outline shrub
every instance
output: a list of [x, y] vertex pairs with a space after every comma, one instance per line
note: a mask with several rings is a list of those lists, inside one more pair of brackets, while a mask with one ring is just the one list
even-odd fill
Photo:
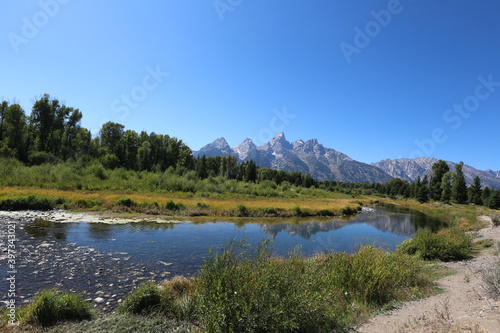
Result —
[[262, 244], [257, 251], [249, 251], [243, 243], [232, 243], [219, 253], [211, 253], [209, 260], [204, 263], [200, 276], [197, 281], [197, 306], [199, 313], [199, 320], [208, 332], [304, 332], [331, 331], [340, 326], [330, 293], [322, 288], [314, 288], [313, 275], [306, 271], [306, 260], [297, 257], [287, 260], [272, 258], [268, 247]]
[[334, 216], [335, 214], [334, 215], [333, 211], [326, 209], [321, 209], [323, 210], [319, 210], [316, 215], [321, 216]]
[[353, 208], [349, 206], [345, 206], [347, 207], [342, 208], [342, 215], [352, 215], [357, 214], [360, 210], [361, 212], [361, 208], [359, 205], [357, 208]]
[[243, 217], [248, 216], [248, 210], [245, 205], [240, 204], [236, 206], [237, 210], [238, 216]]
[[78, 321], [90, 319], [94, 316], [94, 311], [89, 303], [84, 300], [81, 295], [77, 294], [62, 293], [55, 290], [45, 290], [36, 295], [35, 296], [33, 302], [25, 308], [20, 310], [20, 320], [32, 324], [37, 324], [45, 327], [53, 325], [61, 321]]
[[268, 207], [264, 208], [264, 214], [269, 215], [275, 216], [277, 214], [277, 210], [273, 207]]
[[130, 198], [121, 198], [117, 201], [117, 205], [129, 207], [133, 207], [137, 206], [137, 203], [133, 200]]
[[160, 290], [158, 286], [153, 282], [149, 282], [140, 285], [133, 291], [127, 296], [118, 309], [118, 313], [128, 313], [144, 315], [153, 313], [161, 311], [161, 299]]
[[205, 203], [198, 202], [196, 205], [197, 208], [202, 209], [208, 209], [209, 207], [209, 205]]
[[58, 204], [62, 204], [64, 201], [64, 199], [56, 199], [48, 197], [43, 197], [32, 195], [27, 197], [9, 198], [0, 200], [0, 210], [16, 211], [17, 210], [50, 210], [55, 208]]
[[412, 255], [417, 255], [426, 260], [433, 260], [450, 261], [467, 259], [471, 257], [472, 247], [472, 236], [468, 235], [463, 229], [455, 228], [444, 229], [436, 233], [429, 230], [419, 230], [414, 237], [403, 242], [398, 247], [398, 251]]
[[494, 226], [500, 226], [500, 215], [492, 215], [491, 218], [492, 221]]
[[298, 206], [294, 206], [293, 208], [292, 206], [292, 211], [295, 216], [299, 216], [300, 217], [305, 216], [305, 212]]
[[497, 261], [492, 267], [482, 270], [481, 273], [483, 279], [484, 285], [485, 290], [489, 293], [495, 297], [500, 298], [500, 261]]
[[181, 203], [176, 203], [172, 200], [168, 200], [165, 205], [165, 208], [168, 210], [176, 211], [179, 210], [183, 210], [185, 209], [185, 205]]
[[174, 276], [172, 279], [163, 281], [160, 289], [162, 309], [163, 313], [168, 316], [173, 317], [179, 320], [190, 320], [194, 319], [196, 311], [195, 294], [195, 280], [192, 278], [188, 278], [181, 276]]

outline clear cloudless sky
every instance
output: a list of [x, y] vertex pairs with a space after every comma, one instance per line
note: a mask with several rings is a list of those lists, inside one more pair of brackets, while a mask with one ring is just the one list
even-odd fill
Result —
[[119, 122], [129, 129], [167, 134], [181, 139], [194, 150], [223, 136], [232, 147], [249, 137], [261, 144], [283, 131], [289, 141], [317, 138], [319, 142], [366, 163], [387, 159], [427, 156], [465, 163], [480, 169], [500, 170], [499, 138], [500, 112], [500, 3], [496, 0], [381, 0], [133, 0], [111, 1], [83, 0], [4, 0], [0, 5], [0, 99], [21, 104], [29, 116], [34, 99], [45, 93], [83, 112], [82, 125], [96, 133], [105, 121]]

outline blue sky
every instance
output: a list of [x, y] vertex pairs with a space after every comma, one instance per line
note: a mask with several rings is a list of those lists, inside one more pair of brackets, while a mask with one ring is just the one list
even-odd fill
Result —
[[480, 169], [500, 170], [497, 133], [500, 122], [500, 29], [498, 22], [499, 1], [362, 0], [189, 0], [137, 1], [51, 0], [29, 1], [5, 0], [0, 5], [3, 15], [0, 25], [0, 98], [21, 104], [29, 115], [34, 99], [46, 93], [83, 112], [82, 125], [96, 132], [105, 121], [120, 122], [130, 129], [167, 134], [181, 139], [195, 150], [223, 135], [232, 147], [249, 137], [261, 144], [283, 131], [289, 141], [314, 139], [367, 164], [388, 158], [429, 156], [468, 164]]

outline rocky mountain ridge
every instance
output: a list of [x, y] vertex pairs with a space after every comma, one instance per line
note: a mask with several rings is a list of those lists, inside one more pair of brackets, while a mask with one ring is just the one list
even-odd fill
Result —
[[[404, 158], [391, 160], [391, 159], [382, 160], [376, 163], [372, 163], [370, 164], [381, 169], [392, 177], [404, 179], [411, 182], [416, 181], [419, 176], [422, 178], [426, 175], [431, 176], [432, 165], [440, 160], [435, 158], [423, 157], [417, 157], [419, 158], [409, 159]], [[500, 172], [496, 172], [491, 170], [482, 171], [474, 168], [468, 165], [464, 164], [463, 171], [467, 184], [473, 184], [473, 179], [477, 176], [480, 178], [483, 185], [497, 189], [500, 189]], [[449, 161], [445, 161], [453, 173], [455, 169], [455, 163]]]
[[[259, 166], [264, 167], [309, 173], [317, 180], [335, 180], [347, 182], [360, 182], [383, 183], [392, 178], [400, 178], [411, 182], [416, 180], [420, 175], [421, 179], [426, 175], [431, 176], [432, 165], [439, 160], [435, 158], [422, 157], [411, 159], [387, 159], [375, 163], [367, 164], [354, 160], [344, 153], [325, 147], [315, 139], [305, 141], [301, 139], [291, 142], [286, 140], [284, 133], [280, 133], [263, 145], [258, 146], [250, 139], [246, 139], [238, 145], [231, 148], [224, 138], [220, 138], [196, 151], [192, 152], [195, 157], [204, 155], [208, 157], [223, 156], [236, 156], [241, 163], [252, 159]], [[500, 171], [487, 170], [483, 172], [465, 164], [463, 170], [467, 183], [471, 184], [475, 176], [479, 176], [484, 186], [500, 189]], [[454, 171], [454, 163], [447, 160], [450, 169]]]
[[309, 173], [317, 180], [335, 180], [347, 182], [361, 182], [382, 183], [392, 178], [377, 167], [356, 161], [345, 154], [330, 148], [326, 148], [315, 139], [306, 141], [298, 140], [292, 143], [286, 140], [284, 133], [280, 133], [266, 143], [260, 146], [256, 146], [251, 139], [246, 139], [239, 145], [231, 148], [224, 138], [220, 138], [211, 143], [204, 146], [198, 152], [193, 152], [194, 156], [203, 156], [212, 157], [226, 155], [236, 156], [241, 163], [252, 159], [258, 166], [291, 171], [298, 171], [304, 173]]

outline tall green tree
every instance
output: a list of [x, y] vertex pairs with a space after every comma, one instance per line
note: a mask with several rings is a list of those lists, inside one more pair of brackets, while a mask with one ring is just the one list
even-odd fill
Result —
[[474, 179], [473, 183], [469, 188], [469, 202], [474, 204], [477, 205], [483, 205], [482, 196], [482, 187], [480, 178], [477, 175]]
[[99, 135], [100, 144], [103, 149], [105, 154], [113, 154], [118, 157], [120, 154], [122, 149], [121, 144], [122, 143], [121, 139], [123, 135], [124, 131], [124, 125], [116, 123], [110, 121], [103, 124], [100, 130]]
[[452, 190], [451, 187], [452, 173], [449, 171], [443, 175], [441, 185], [441, 195], [440, 200], [445, 203], [449, 203], [451, 199]]
[[429, 201], [429, 188], [428, 177], [429, 176], [425, 175], [421, 183], [417, 188], [417, 200], [421, 203], [425, 203]]
[[430, 198], [434, 200], [440, 200], [442, 193], [441, 187], [442, 179], [445, 173], [450, 171], [448, 164], [444, 160], [440, 160], [432, 165], [432, 170], [430, 184]]
[[131, 170], [137, 170], [138, 157], [139, 141], [139, 136], [136, 131], [130, 130], [126, 130], [120, 138], [121, 142], [120, 146], [122, 146], [124, 151], [124, 156], [123, 165], [126, 169]]
[[2, 103], [0, 103], [0, 141], [2, 141], [4, 137], [4, 125], [5, 113], [7, 110], [9, 106], [9, 103], [6, 101], [2, 101]]
[[467, 188], [465, 178], [463, 172], [463, 162], [459, 162], [461, 163], [455, 165], [455, 171], [453, 175], [451, 200], [456, 203], [463, 204], [467, 203], [468, 197], [467, 192]]
[[12, 151], [13, 156], [22, 161], [27, 161], [27, 151], [26, 147], [27, 141], [27, 118], [24, 111], [19, 104], [12, 104], [5, 110], [2, 123], [3, 129], [3, 140], [8, 149]]
[[201, 156], [203, 157], [197, 159], [196, 169], [197, 177], [202, 180], [208, 177], [207, 163], [207, 159], [205, 155]]

